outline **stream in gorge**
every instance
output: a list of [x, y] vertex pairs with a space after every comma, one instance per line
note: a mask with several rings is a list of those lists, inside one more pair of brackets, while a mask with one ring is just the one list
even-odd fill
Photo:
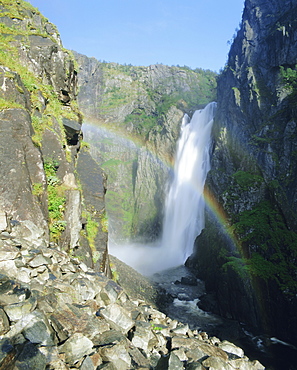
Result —
[[[201, 232], [204, 227], [204, 203], [203, 192], [205, 180], [210, 167], [210, 152], [212, 123], [216, 108], [216, 103], [209, 103], [203, 110], [196, 111], [191, 120], [185, 115], [181, 127], [181, 133], [177, 145], [174, 169], [165, 201], [162, 234], [160, 238], [151, 243], [118, 243], [113, 241], [112, 231], [109, 243], [109, 252], [142, 274], [146, 276], [166, 292], [170, 302], [166, 308], [166, 314], [172, 318], [189, 325], [189, 328], [207, 332], [211, 336], [216, 336], [222, 340], [226, 339], [243, 348], [248, 357], [260, 360], [269, 370], [295, 370], [294, 359], [296, 355], [296, 349], [276, 338], [269, 338], [258, 333], [254, 334], [242, 323], [226, 319], [200, 309], [198, 305], [199, 300], [205, 293], [204, 283], [196, 278], [184, 265], [185, 261], [192, 253], [195, 239]], [[123, 145], [130, 154], [126, 156], [131, 160], [131, 151], [139, 151], [138, 146], [126, 139], [117, 139], [112, 135], [105, 139], [105, 145], [109, 139], [117, 140], [117, 152], [121, 152]], [[94, 127], [90, 137], [90, 125], [83, 128], [86, 142], [92, 137], [91, 148], [94, 144]], [[164, 165], [152, 156], [150, 160], [155, 161], [157, 165]], [[115, 230], [115, 226], [110, 224], [111, 230]], [[113, 223], [111, 218], [108, 223]]]

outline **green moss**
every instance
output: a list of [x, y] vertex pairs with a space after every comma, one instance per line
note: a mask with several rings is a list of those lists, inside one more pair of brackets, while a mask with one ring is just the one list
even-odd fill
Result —
[[106, 202], [107, 212], [110, 217], [113, 214], [115, 214], [117, 218], [123, 221], [122, 229], [120, 232], [123, 237], [130, 237], [133, 232], [132, 227], [134, 215], [133, 201], [132, 203], [131, 198], [134, 195], [130, 191], [123, 188], [121, 192], [117, 192], [110, 190], [107, 191], [106, 196]]
[[86, 229], [87, 233], [87, 237], [90, 247], [92, 251], [92, 256], [96, 252], [95, 239], [98, 233], [99, 229], [99, 223], [93, 219], [91, 214], [89, 213], [88, 212], [86, 216], [87, 220]]
[[295, 65], [294, 69], [289, 67], [286, 68], [282, 66], [280, 66], [280, 74], [284, 87], [292, 93], [297, 93], [297, 65]]
[[297, 290], [297, 283], [296, 279], [297, 269], [297, 234], [288, 229], [280, 212], [268, 201], [263, 201], [257, 205], [251, 210], [243, 212], [237, 216], [237, 221], [234, 225], [235, 231], [243, 245], [245, 253], [244, 260], [251, 274], [259, 277], [265, 280], [275, 280], [283, 291], [289, 294], [296, 294]]
[[94, 264], [96, 264], [100, 258], [101, 254], [99, 251], [95, 250], [96, 251], [92, 251], [92, 260]]
[[107, 233], [108, 231], [108, 218], [106, 213], [105, 211], [100, 215], [99, 219], [100, 217], [101, 227], [102, 231]]
[[7, 99], [0, 98], [0, 111], [7, 109], [14, 109], [12, 108], [19, 109], [24, 109], [24, 107], [22, 105], [10, 100], [5, 100]]
[[233, 173], [233, 177], [238, 185], [244, 190], [248, 190], [249, 188], [254, 186], [258, 186], [264, 181], [262, 177], [258, 175], [250, 173], [251, 172], [241, 171], [237, 171], [234, 175]]
[[66, 199], [65, 192], [65, 188], [61, 184], [59, 179], [56, 174], [59, 166], [58, 162], [50, 158], [45, 161], [44, 166], [47, 181], [48, 187], [47, 185], [48, 202], [49, 222], [50, 236], [53, 241], [58, 241], [61, 234], [64, 230], [66, 226], [64, 219], [63, 221]]
[[36, 183], [32, 184], [32, 194], [36, 196], [39, 196], [43, 194], [43, 185], [40, 183]]
[[[40, 92], [47, 102], [45, 111], [42, 118], [32, 117], [34, 132], [33, 141], [37, 146], [41, 146], [42, 133], [46, 127], [50, 127], [52, 123], [51, 117], [55, 117], [61, 128], [62, 138], [62, 145], [67, 145], [62, 122], [63, 117], [78, 120], [79, 110], [76, 102], [70, 102], [71, 107], [66, 107], [60, 102], [56, 93], [51, 85], [47, 85], [20, 62], [19, 52], [19, 48], [15, 42], [15, 38], [26, 48], [30, 48], [30, 40], [29, 36], [33, 35], [51, 39], [53, 43], [57, 43], [53, 36], [46, 31], [46, 26], [49, 22], [30, 4], [21, 0], [17, 2], [8, 0], [5, 0], [0, 2], [5, 9], [0, 15], [14, 19], [18, 19], [22, 20], [26, 18], [26, 22], [19, 26], [16, 25], [11, 27], [1, 24], [0, 27], [0, 63], [19, 74], [25, 87], [30, 93], [32, 108], [41, 111]], [[74, 58], [71, 52], [64, 50], [68, 56], [65, 60], [65, 70], [69, 72], [69, 66], [75, 64]], [[28, 11], [41, 16], [41, 25], [36, 28], [33, 24]], [[5, 109], [11, 107], [15, 107], [17, 103], [9, 104], [2, 102], [0, 108]], [[53, 32], [58, 33], [55, 27], [51, 24]], [[28, 26], [24, 27], [25, 23]]]
[[225, 262], [222, 266], [223, 271], [225, 271], [226, 272], [228, 268], [230, 268], [238, 275], [244, 280], [246, 279], [248, 275], [247, 275], [249, 271], [248, 270], [245, 259], [239, 257], [231, 256], [230, 257], [226, 257], [227, 262]]
[[116, 159], [110, 159], [105, 162], [101, 164], [102, 168], [106, 169], [110, 169], [109, 170], [113, 167], [117, 167], [119, 165], [123, 163], [125, 163], [120, 160]]

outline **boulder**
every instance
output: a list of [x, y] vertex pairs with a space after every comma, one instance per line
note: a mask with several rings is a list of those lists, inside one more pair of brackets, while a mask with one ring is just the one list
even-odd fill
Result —
[[134, 322], [131, 318], [129, 314], [126, 310], [116, 303], [113, 303], [104, 308], [100, 311], [101, 316], [106, 319], [109, 323], [119, 329], [124, 333], [127, 334], [128, 331], [133, 327], [135, 323]]
[[65, 360], [67, 364], [73, 365], [85, 356], [91, 354], [93, 345], [92, 341], [80, 333], [75, 333], [63, 344], [59, 347], [59, 352], [65, 354]]

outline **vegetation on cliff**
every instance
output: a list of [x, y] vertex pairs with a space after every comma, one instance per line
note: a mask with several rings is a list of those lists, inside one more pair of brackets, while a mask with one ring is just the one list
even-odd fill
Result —
[[[106, 223], [103, 219], [104, 230], [99, 231], [101, 241], [94, 246], [95, 236], [91, 233], [92, 225], [98, 221], [94, 212], [86, 219], [87, 227], [82, 231], [82, 209], [88, 206], [87, 202], [82, 204], [83, 190], [79, 182], [76, 169], [76, 159], [80, 144], [82, 114], [76, 101], [77, 91], [77, 65], [71, 52], [63, 48], [57, 28], [52, 24], [35, 8], [25, 1], [0, 0], [0, 78], [2, 89], [0, 89], [0, 130], [2, 134], [1, 150], [7, 147], [3, 158], [2, 181], [3, 194], [0, 199], [0, 209], [6, 213], [8, 218], [15, 218], [20, 224], [20, 234], [24, 233], [27, 228], [37, 227], [38, 233], [37, 243], [46, 244], [51, 241], [68, 251], [78, 255], [89, 265], [93, 266], [92, 256], [98, 252], [100, 257], [96, 256], [96, 261], [99, 269], [106, 249]], [[104, 207], [100, 205], [99, 214], [104, 215]], [[16, 173], [16, 177], [10, 180], [9, 173]], [[9, 182], [15, 194], [9, 188], [5, 182]], [[100, 253], [96, 249], [103, 249]]]
[[75, 53], [75, 56], [80, 67], [79, 83], [80, 89], [78, 98], [79, 104], [87, 119], [114, 126], [117, 130], [126, 131], [126, 135], [134, 135], [144, 141], [148, 139], [149, 132], [164, 130], [164, 123], [169, 111], [174, 107], [184, 112], [192, 113], [196, 109], [216, 99], [216, 73], [209, 70], [197, 69], [193, 70], [187, 67], [171, 67], [160, 64], [147, 67], [140, 67], [103, 62]]
[[[174, 156], [183, 115], [187, 112], [190, 116], [195, 110], [216, 99], [216, 72], [177, 66], [170, 67], [160, 64], [143, 67], [102, 62], [74, 52], [79, 68], [78, 80], [79, 88], [78, 101], [87, 121], [112, 131], [108, 138], [108, 132], [95, 135], [86, 131], [92, 130], [85, 124], [85, 136], [91, 145], [91, 153], [108, 175], [108, 188], [106, 196], [107, 211], [113, 226], [110, 228], [111, 234], [121, 235], [124, 240], [132, 238], [154, 239], [159, 235], [164, 197], [164, 189], [169, 170], [160, 162], [156, 161], [147, 153], [146, 149], [153, 153], [165, 163], [171, 163]], [[137, 146], [128, 146], [119, 139], [123, 136], [136, 142]]]
[[[215, 292], [219, 302], [220, 313], [262, 328], [267, 332], [288, 341], [295, 341], [296, 322], [297, 230], [297, 220], [296, 207], [297, 198], [296, 185], [297, 181], [296, 156], [297, 151], [296, 68], [296, 49], [293, 41], [297, 33], [297, 5], [295, 1], [283, 0], [272, 3], [250, 0], [246, 0], [241, 28], [238, 32], [232, 44], [227, 65], [218, 80], [218, 108], [214, 128], [214, 145], [212, 161], [212, 169], [209, 174], [208, 183], [214, 198], [222, 207], [226, 225], [222, 229], [211, 214], [207, 214], [207, 227], [197, 241], [196, 257], [192, 260], [192, 264], [198, 271], [200, 277], [206, 279], [206, 284]], [[239, 296], [243, 298], [234, 304], [234, 299]], [[283, 314], [284, 310], [288, 313], [286, 318]]]

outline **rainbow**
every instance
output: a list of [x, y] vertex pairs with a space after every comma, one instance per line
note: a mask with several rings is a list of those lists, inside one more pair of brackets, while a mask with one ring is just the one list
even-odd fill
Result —
[[241, 244], [239, 240], [235, 234], [231, 229], [231, 226], [226, 212], [223, 207], [217, 200], [215, 196], [207, 186], [206, 185], [203, 192], [206, 208], [215, 218], [218, 223], [222, 228], [225, 234], [228, 238], [232, 244], [240, 254], [242, 250], [241, 245]]
[[[235, 235], [231, 230], [227, 215], [222, 206], [208, 187], [205, 187], [203, 193], [206, 207], [216, 219], [218, 223], [223, 229], [225, 233], [236, 249], [240, 252], [241, 250], [240, 243], [238, 239]], [[115, 130], [113, 127], [106, 127], [108, 125], [97, 122], [92, 122], [88, 121], [83, 124], [83, 128], [86, 127], [99, 128], [105, 130], [111, 134], [117, 136], [118, 138], [133, 142], [134, 145], [138, 148], [144, 147], [143, 143], [139, 138], [135, 137], [128, 136], [128, 135]], [[159, 161], [165, 166], [169, 169], [174, 169], [174, 157], [161, 158], [154, 153], [151, 149], [145, 147], [152, 157]], [[202, 189], [195, 189], [200, 192]], [[191, 185], [196, 188], [194, 184]]]

